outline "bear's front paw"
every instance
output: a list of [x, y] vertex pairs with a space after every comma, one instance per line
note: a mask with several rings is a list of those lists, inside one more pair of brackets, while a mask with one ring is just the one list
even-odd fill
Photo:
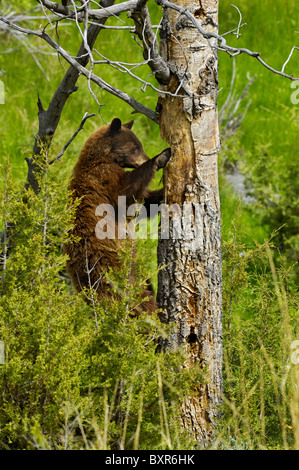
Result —
[[169, 160], [171, 156], [171, 149], [169, 148], [167, 148], [156, 157], [157, 161], [157, 170], [158, 170], [165, 167]]

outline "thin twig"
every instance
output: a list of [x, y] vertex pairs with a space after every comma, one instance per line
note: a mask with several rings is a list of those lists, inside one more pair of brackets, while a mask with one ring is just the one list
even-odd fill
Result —
[[[146, 80], [144, 80], [137, 75], [132, 72], [132, 70], [142, 65], [149, 64], [150, 58], [147, 60], [138, 64], [133, 64], [133, 67], [129, 69], [123, 62], [115, 61], [110, 60], [95, 50], [97, 54], [105, 60], [95, 61], [94, 60], [94, 64], [106, 64], [116, 69], [122, 73], [127, 73], [135, 79], [143, 83], [141, 90], [145, 91], [147, 86], [151, 87], [155, 91], [159, 93], [161, 90], [156, 87], [151, 83]], [[180, 97], [182, 98], [186, 95], [178, 95], [176, 91], [176, 93], [172, 93], [163, 89], [163, 93], [171, 96]]]
[[80, 125], [76, 131], [66, 144], [64, 146], [57, 156], [55, 156], [49, 163], [49, 165], [53, 164], [55, 161], [60, 160], [61, 156], [62, 157], [66, 150], [75, 138], [77, 135], [84, 127], [83, 127], [87, 119], [88, 119], [96, 115], [95, 113], [91, 114], [85, 113], [80, 124]]
[[239, 9], [236, 5], [232, 4], [231, 5], [238, 11], [239, 15], [239, 22], [237, 28], [237, 30], [236, 35], [238, 40], [241, 35], [239, 32], [239, 31], [241, 24], [242, 19], [242, 15]]
[[239, 31], [240, 28], [247, 25], [247, 23], [243, 23], [243, 24], [238, 25], [238, 27], [226, 32], [221, 34], [220, 36], [222, 36], [222, 37], [226, 35], [234, 33], [235, 31]]
[[285, 74], [283, 70], [277, 70], [270, 66], [260, 57], [260, 53], [252, 51], [246, 48], [237, 48], [227, 45], [224, 37], [214, 32], [209, 32], [204, 30], [200, 24], [190, 11], [180, 6], [170, 2], [167, 0], [156, 0], [157, 4], [161, 5], [166, 8], [170, 8], [175, 10], [184, 15], [189, 19], [197, 30], [207, 39], [217, 39], [218, 45], [210, 47], [215, 47], [219, 50], [224, 51], [232, 57], [239, 55], [243, 53], [255, 58], [266, 68], [276, 74], [282, 76], [291, 80], [299, 80], [299, 76], [297, 79], [292, 75]]
[[295, 46], [293, 46], [293, 47], [289, 55], [289, 56], [286, 61], [283, 65], [282, 70], [280, 71], [284, 72], [285, 67], [291, 58], [293, 53], [295, 49], [299, 50], [299, 47]]
[[134, 21], [136, 34], [143, 43], [143, 55], [154, 74], [158, 82], [162, 84], [166, 84], [169, 82], [171, 74], [169, 66], [161, 56], [159, 52], [159, 46], [157, 38], [157, 34], [154, 33], [152, 25], [149, 11], [146, 4], [146, 0], [139, 0], [136, 8], [131, 11], [129, 15]]
[[[89, 18], [92, 18], [96, 20], [107, 18], [111, 16], [117, 17], [121, 13], [129, 11], [137, 7], [138, 0], [127, 0], [127, 1], [108, 7], [103, 7], [101, 6], [97, 9], [87, 9], [88, 14]], [[77, 10], [83, 7], [76, 7], [74, 11], [67, 7], [65, 7], [58, 3], [47, 0], [37, 0], [38, 3], [42, 2], [44, 6], [54, 13], [69, 19], [74, 19], [76, 18], [78, 22], [84, 22], [86, 15], [86, 10], [78, 11]]]
[[37, 36], [44, 40], [55, 50], [60, 53], [62, 57], [80, 73], [91, 80], [104, 90], [113, 95], [121, 99], [131, 106], [135, 111], [143, 114], [158, 124], [159, 114], [143, 105], [134, 98], [121, 90], [114, 87], [93, 73], [80, 64], [77, 60], [72, 57], [48, 35], [45, 30], [39, 31], [32, 30], [21, 27], [1, 16], [0, 20], [7, 24], [12, 28], [20, 32]]

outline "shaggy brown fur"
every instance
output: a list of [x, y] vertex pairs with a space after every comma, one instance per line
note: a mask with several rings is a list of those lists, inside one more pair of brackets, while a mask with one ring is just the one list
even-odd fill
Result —
[[[80, 203], [76, 211], [75, 222], [71, 233], [76, 237], [80, 237], [80, 241], [71, 243], [65, 246], [65, 250], [69, 257], [67, 267], [75, 287], [78, 291], [92, 286], [96, 289], [99, 299], [111, 296], [111, 287], [104, 275], [110, 267], [118, 269], [120, 265], [118, 254], [121, 241], [117, 239], [118, 229], [116, 216], [115, 227], [116, 239], [98, 239], [95, 230], [97, 223], [100, 219], [96, 214], [96, 209], [99, 204], [109, 204], [113, 206], [117, 215], [118, 196], [126, 196], [127, 207], [136, 201], [142, 203], [147, 207], [152, 203], [159, 203], [162, 199], [162, 190], [152, 191], [147, 189], [149, 184], [157, 170], [164, 167], [170, 158], [170, 149], [166, 150], [152, 159], [147, 156], [140, 142], [131, 130], [134, 121], [121, 125], [120, 119], [114, 119], [110, 125], [104, 126], [95, 131], [89, 138], [82, 149], [78, 160], [74, 168], [72, 177], [69, 187], [72, 199], [81, 198]], [[140, 306], [142, 310], [152, 311], [158, 308], [152, 294], [150, 283], [143, 293], [143, 297], [150, 295], [150, 300], [145, 302]], [[134, 168], [134, 171], [125, 171], [124, 168]]]

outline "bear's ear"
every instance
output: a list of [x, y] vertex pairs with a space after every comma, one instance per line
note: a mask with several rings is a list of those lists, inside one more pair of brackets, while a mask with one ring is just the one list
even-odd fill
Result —
[[121, 120], [118, 118], [116, 118], [111, 122], [109, 130], [109, 134], [113, 136], [120, 132], [121, 128]]
[[123, 126], [129, 129], [131, 129], [134, 123], [134, 120], [132, 120], [127, 123], [123, 124]]

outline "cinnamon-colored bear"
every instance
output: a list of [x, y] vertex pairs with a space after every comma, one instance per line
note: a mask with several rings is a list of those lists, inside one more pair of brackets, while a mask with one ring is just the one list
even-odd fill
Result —
[[[162, 200], [163, 190], [150, 191], [148, 187], [157, 170], [164, 167], [170, 158], [169, 148], [150, 160], [146, 154], [141, 143], [131, 130], [134, 120], [122, 125], [120, 120], [116, 118], [111, 123], [96, 130], [88, 139], [82, 149], [77, 162], [74, 168], [69, 187], [73, 200], [80, 197], [80, 203], [76, 210], [74, 225], [72, 229], [72, 236], [80, 238], [79, 242], [75, 241], [66, 245], [65, 250], [68, 255], [67, 269], [77, 290], [93, 287], [100, 301], [103, 297], [111, 297], [112, 293], [111, 285], [105, 275], [109, 267], [116, 269], [120, 268], [119, 252], [122, 241], [118, 239], [118, 231], [117, 216], [119, 196], [125, 196], [126, 208], [135, 202], [143, 204], [148, 209], [151, 203], [159, 204]], [[102, 219], [97, 215], [98, 207], [103, 204], [108, 204], [114, 208], [116, 216], [115, 225], [115, 237], [101, 239], [97, 237], [96, 230], [97, 223]], [[150, 282], [144, 289], [143, 297], [150, 297], [144, 300], [139, 307], [138, 311], [152, 311], [157, 308]], [[133, 171], [125, 171], [124, 168], [133, 168]]]

